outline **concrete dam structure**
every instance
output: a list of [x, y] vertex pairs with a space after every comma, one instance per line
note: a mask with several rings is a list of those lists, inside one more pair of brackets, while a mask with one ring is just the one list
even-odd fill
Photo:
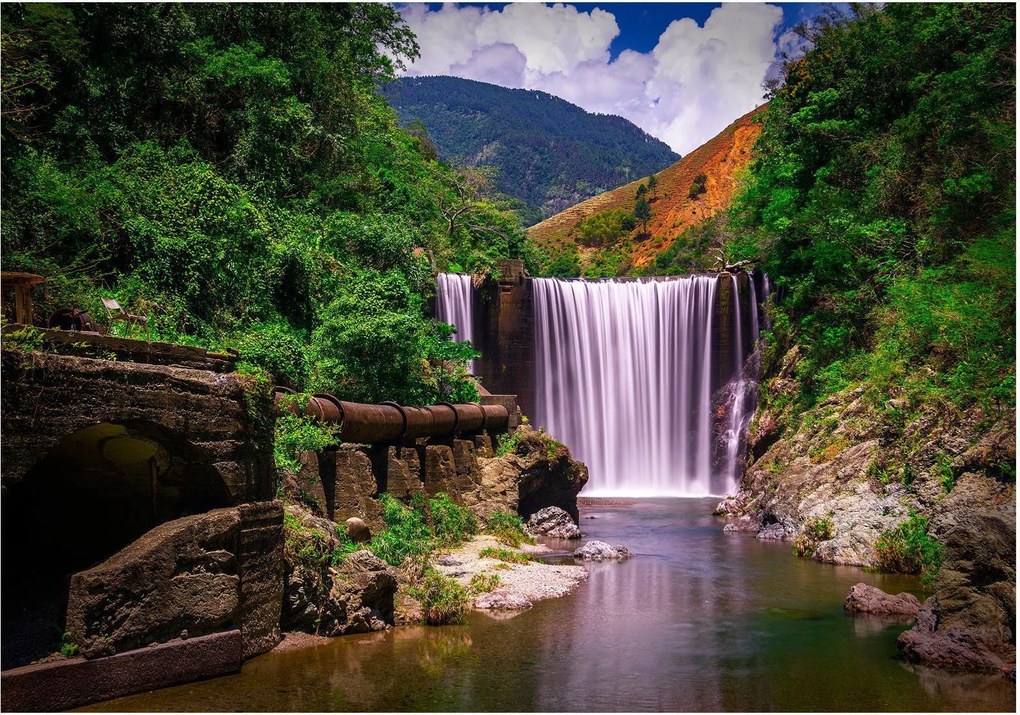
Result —
[[585, 494], [699, 496], [732, 494], [738, 481], [747, 426], [756, 404], [757, 345], [770, 285], [764, 274], [743, 272], [632, 279], [572, 280], [527, 277], [519, 260], [501, 263], [500, 279], [487, 281], [465, 298], [469, 276], [439, 277], [435, 313], [447, 320], [462, 320], [454, 339], [469, 337], [483, 356], [474, 363], [474, 372], [490, 390], [515, 392], [524, 415], [567, 445], [590, 468], [591, 478]]

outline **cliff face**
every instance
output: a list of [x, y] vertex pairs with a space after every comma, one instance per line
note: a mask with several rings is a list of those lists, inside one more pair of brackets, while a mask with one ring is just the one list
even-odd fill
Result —
[[[739, 174], [750, 162], [751, 150], [762, 129], [755, 119], [764, 109], [759, 108], [738, 119], [705, 144], [657, 174], [658, 187], [646, 195], [653, 213], [647, 227], [648, 238], [633, 241], [630, 256], [634, 266], [639, 267], [649, 264], [657, 254], [668, 248], [685, 229], [701, 224], [727, 208], [737, 187]], [[633, 211], [638, 187], [649, 178], [642, 178], [578, 204], [539, 223], [529, 229], [529, 235], [541, 245], [554, 253], [579, 240], [577, 224], [596, 214], [612, 210]], [[689, 193], [697, 176], [704, 174], [704, 192], [692, 198]]]
[[909, 409], [903, 399], [875, 405], [862, 385], [850, 387], [797, 416], [788, 405], [798, 389], [799, 352], [793, 348], [762, 382], [763, 400], [748, 433], [748, 463], [739, 493], [721, 503], [719, 510], [730, 517], [726, 530], [752, 532], [759, 538], [793, 540], [795, 551], [821, 562], [883, 568], [890, 565], [889, 537], [912, 524], [919, 525], [912, 538], [928, 543], [941, 567], [928, 568], [931, 597], [924, 603], [914, 629], [902, 635], [899, 645], [908, 659], [950, 669], [994, 672], [1015, 667], [1015, 412], [1010, 408], [991, 415], [976, 406], [964, 411], [947, 404], [931, 404]]

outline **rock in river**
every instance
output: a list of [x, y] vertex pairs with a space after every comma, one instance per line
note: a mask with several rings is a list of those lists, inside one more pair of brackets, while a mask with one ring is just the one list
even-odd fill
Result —
[[573, 539], [581, 538], [581, 531], [567, 512], [559, 507], [551, 506], [542, 509], [532, 514], [527, 523], [528, 529], [534, 534], [547, 536], [552, 538]]
[[573, 552], [574, 559], [592, 561], [615, 560], [622, 560], [632, 556], [626, 547], [618, 545], [614, 546], [602, 541], [590, 541]]
[[898, 616], [913, 618], [917, 613], [920, 607], [920, 603], [914, 595], [907, 593], [902, 593], [895, 595], [888, 594], [876, 587], [863, 583], [859, 583], [852, 586], [844, 603], [844, 608], [848, 613], [857, 614], [869, 614], [883, 616]]

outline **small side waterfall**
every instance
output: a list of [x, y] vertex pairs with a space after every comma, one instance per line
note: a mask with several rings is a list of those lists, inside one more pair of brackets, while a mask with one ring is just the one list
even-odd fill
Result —
[[[473, 295], [472, 278], [470, 274], [440, 273], [437, 277], [436, 304], [436, 318], [455, 327], [457, 332], [451, 338], [458, 342], [468, 341], [473, 343]], [[468, 370], [473, 373], [475, 366], [473, 360], [468, 363]]]
[[[757, 365], [747, 365], [744, 347], [744, 331], [742, 321], [742, 311], [738, 300], [736, 307], [733, 343], [733, 379], [723, 388], [721, 401], [725, 416], [725, 430], [722, 436], [722, 442], [725, 446], [724, 473], [731, 477], [731, 483], [735, 483], [744, 449], [747, 429], [754, 410], [754, 392], [756, 385]], [[750, 296], [750, 334], [752, 351], [756, 350], [759, 333], [758, 304], [754, 278], [748, 281]], [[739, 297], [738, 281], [735, 275], [731, 276], [733, 295]]]

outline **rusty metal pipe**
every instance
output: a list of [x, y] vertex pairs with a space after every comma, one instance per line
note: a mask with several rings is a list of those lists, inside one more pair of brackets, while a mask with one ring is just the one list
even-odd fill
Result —
[[457, 431], [461, 433], [476, 433], [483, 429], [485, 421], [485, 417], [481, 405], [475, 403], [455, 404], [454, 408], [458, 416], [458, 424]]
[[294, 394], [293, 390], [278, 386], [275, 390], [275, 399], [278, 404], [286, 404], [285, 409], [293, 414], [300, 414], [340, 425], [340, 439], [345, 442], [369, 444], [383, 444], [424, 437], [452, 436], [458, 434], [476, 434], [484, 431], [501, 432], [507, 429], [510, 416], [503, 405], [481, 405], [477, 403], [457, 404], [443, 403], [422, 407], [405, 407], [393, 402], [375, 405], [342, 401], [330, 394], [318, 393], [310, 397], [302, 412], [294, 401], [285, 400], [285, 396]]

